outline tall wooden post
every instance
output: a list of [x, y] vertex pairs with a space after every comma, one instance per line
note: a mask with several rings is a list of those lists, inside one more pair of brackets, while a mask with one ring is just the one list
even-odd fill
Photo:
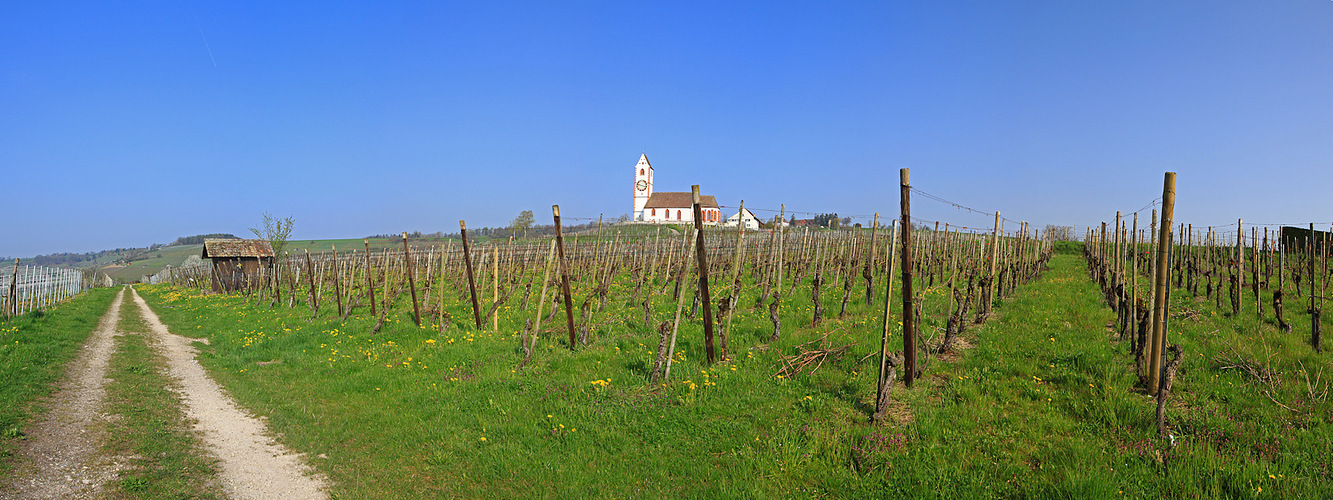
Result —
[[572, 297], [570, 289], [568, 268], [566, 264], [560, 214], [558, 205], [553, 205], [553, 217], [556, 235], [557, 250], [561, 275], [561, 286], [564, 299], [568, 329], [570, 351], [574, 350], [576, 345], [575, 330], [572, 306]]
[[465, 221], [460, 220], [460, 234], [462, 241], [463, 251], [470, 295], [472, 308], [474, 313], [474, 323], [477, 329], [482, 329], [482, 324], [481, 315], [476, 291], [474, 271], [472, 262], [470, 256], [470, 248], [467, 236]]
[[990, 277], [989, 286], [989, 294], [982, 294], [987, 297], [988, 302], [984, 307], [984, 311], [989, 314], [993, 303], [997, 284], [998, 246], [999, 236], [1002, 222], [1000, 212], [996, 210], [994, 221], [994, 226], [991, 240], [989, 273]]
[[879, 213], [875, 212], [872, 226], [872, 234], [868, 257], [864, 276], [867, 281], [866, 304], [868, 306], [872, 305], [875, 298], [874, 281], [875, 274], [877, 270], [875, 264], [877, 252], [877, 231], [879, 223]]
[[492, 307], [496, 310], [492, 315], [492, 327], [493, 331], [498, 331], [498, 317], [499, 309], [493, 305], [498, 304], [498, 286], [500, 281], [499, 268], [500, 252], [497, 244], [493, 243], [492, 248], [492, 289], [493, 293], [492, 302]]
[[331, 245], [334, 262], [334, 279], [335, 293], [337, 300], [339, 318], [344, 315], [344, 310], [341, 291], [339, 261], [336, 249], [336, 245]]
[[1169, 257], [1172, 232], [1176, 177], [1175, 172], [1166, 172], [1164, 178], [1164, 183], [1162, 199], [1162, 210], [1158, 226], [1160, 233], [1157, 239], [1157, 249], [1154, 287], [1155, 303], [1153, 313], [1153, 330], [1149, 353], [1148, 389], [1151, 394], [1157, 394], [1159, 385], [1162, 365], [1162, 355], [1167, 335], [1165, 327], [1168, 310], [1167, 289], [1170, 276]]
[[420, 313], [414, 279], [414, 273], [412, 259], [410, 255], [407, 232], [402, 233], [404, 252], [404, 259], [406, 263], [406, 269], [413, 303], [414, 321], [419, 329], [421, 325]]
[[1130, 291], [1127, 295], [1130, 302], [1129, 309], [1129, 326], [1128, 331], [1131, 338], [1131, 347], [1137, 340], [1138, 311], [1137, 296], [1137, 284], [1138, 278], [1137, 273], [1138, 269], [1139, 237], [1137, 226], [1137, 212], [1135, 212], [1133, 218], [1130, 250], [1131, 266], [1129, 270], [1130, 274]]
[[318, 306], [314, 278], [314, 269], [308, 249], [305, 249], [305, 258], [306, 262], [309, 288], [310, 302], [312, 310], [312, 316], [318, 314]]
[[1310, 222], [1308, 235], [1306, 239], [1306, 244], [1309, 258], [1308, 259], [1309, 277], [1308, 286], [1310, 301], [1311, 320], [1312, 324], [1311, 343], [1316, 352], [1322, 352], [1321, 347], [1321, 323], [1322, 310], [1321, 306], [1316, 304], [1316, 297], [1321, 294], [1316, 293], [1315, 284], [1316, 269], [1315, 260], [1317, 253], [1315, 249], [1315, 235], [1314, 224]]
[[884, 308], [882, 334], [881, 349], [879, 360], [879, 372], [877, 388], [877, 409], [885, 407], [886, 403], [883, 399], [885, 393], [884, 388], [886, 384], [893, 384], [895, 380], [888, 380], [888, 344], [890, 335], [892, 278], [894, 271], [894, 249], [897, 245], [898, 235], [897, 220], [890, 226], [891, 240], [887, 257], [887, 271], [885, 275], [886, 300]]
[[11, 281], [9, 289], [9, 305], [9, 316], [13, 317], [18, 315], [17, 298], [17, 276], [20, 262], [20, 258], [15, 258], [11, 277]]
[[374, 273], [371, 264], [371, 254], [367, 237], [363, 241], [365, 248], [365, 254], [366, 276], [367, 284], [369, 292], [372, 316], [376, 316], [376, 302], [374, 288]]
[[[444, 289], [446, 265], [446, 256], [451, 252], [447, 252], [445, 245], [440, 244], [440, 257], [439, 268], [436, 281], [438, 289], [437, 294], [437, 306], [438, 310], [437, 319], [442, 332], [444, 327], [446, 310], [444, 304]], [[450, 242], [449, 248], [451, 251], [452, 245]]]
[[1238, 219], [1237, 226], [1237, 237], [1236, 244], [1237, 280], [1235, 286], [1239, 288], [1234, 291], [1237, 303], [1236, 308], [1236, 313], [1239, 314], [1243, 309], [1243, 283], [1245, 279], [1244, 251], [1243, 244], [1244, 237], [1242, 219]]
[[742, 265], [745, 229], [744, 214], [744, 201], [741, 199], [738, 211], [737, 238], [732, 261], [732, 272], [728, 283], [732, 289], [730, 294], [729, 305], [727, 312], [727, 325], [723, 332], [723, 351], [722, 356], [724, 360], [729, 359], [730, 355], [726, 337], [731, 331], [731, 323], [734, 312], [738, 308], [740, 295], [742, 289], [740, 281], [740, 272]]
[[699, 185], [692, 185], [692, 198], [694, 225], [697, 232], [696, 244], [697, 270], [699, 278], [699, 290], [704, 319], [705, 346], [707, 362], [711, 364], [715, 362], [714, 331], [710, 293], [708, 280], [709, 272], [704, 233], [702, 227], [702, 216], [701, 201]]
[[905, 386], [911, 389], [916, 372], [915, 320], [913, 302], [913, 268], [911, 236], [910, 191], [909, 169], [903, 167], [900, 171], [900, 200], [902, 225], [902, 244], [901, 248], [902, 262], [903, 331], [904, 343], [905, 372], [904, 376]]

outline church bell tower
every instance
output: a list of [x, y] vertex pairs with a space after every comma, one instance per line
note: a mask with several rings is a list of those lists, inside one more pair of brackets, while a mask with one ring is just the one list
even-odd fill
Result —
[[634, 168], [635, 173], [634, 188], [634, 207], [632, 212], [634, 221], [644, 221], [644, 208], [648, 200], [652, 193], [653, 181], [653, 169], [645, 153], [643, 153]]

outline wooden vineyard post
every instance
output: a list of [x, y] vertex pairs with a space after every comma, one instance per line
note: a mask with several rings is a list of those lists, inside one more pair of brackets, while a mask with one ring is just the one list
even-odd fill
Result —
[[318, 309], [314, 279], [314, 269], [308, 249], [305, 250], [306, 269], [309, 286], [310, 303], [312, 310], [312, 316], [317, 315]]
[[368, 241], [368, 237], [362, 240], [365, 246], [365, 259], [367, 284], [369, 293], [372, 317], [376, 315], [376, 302], [374, 288], [373, 268], [371, 266], [371, 254]]
[[704, 234], [702, 227], [702, 216], [701, 201], [699, 185], [692, 185], [692, 198], [694, 225], [697, 232], [696, 241], [697, 273], [699, 277], [699, 290], [701, 305], [703, 309], [706, 356], [708, 365], [714, 363], [715, 359], [714, 338], [714, 327], [712, 313], [712, 308], [708, 281], [709, 269], [707, 263], [707, 255]]
[[741, 289], [740, 278], [740, 271], [742, 262], [745, 230], [744, 213], [744, 201], [741, 199], [738, 211], [737, 235], [736, 246], [732, 261], [732, 270], [729, 283], [731, 290], [726, 317], [727, 325], [721, 332], [722, 356], [724, 360], [730, 359], [728, 336], [731, 329], [731, 323], [734, 312], [738, 307]]
[[1314, 224], [1310, 223], [1309, 228], [1309, 232], [1306, 239], [1307, 252], [1308, 256], [1309, 279], [1307, 287], [1309, 291], [1312, 333], [1311, 334], [1311, 343], [1316, 352], [1322, 352], [1321, 347], [1321, 324], [1322, 308], [1316, 304], [1316, 298], [1315, 279], [1316, 273], [1315, 258], [1316, 254], [1315, 247], [1315, 235]]
[[775, 281], [773, 300], [769, 305], [770, 319], [774, 326], [774, 331], [769, 340], [770, 343], [775, 342], [779, 339], [781, 333], [780, 310], [780, 304], [782, 288], [784, 278], [785, 258], [784, 252], [785, 248], [785, 204], [780, 204], [779, 223], [777, 229], [776, 240], [777, 246], [775, 260], [776, 265], [774, 271], [773, 277]]
[[568, 268], [566, 264], [560, 214], [558, 205], [553, 205], [553, 217], [556, 234], [557, 251], [561, 276], [561, 292], [564, 297], [565, 308], [569, 335], [569, 346], [571, 351], [575, 349], [576, 342], [575, 335], [575, 327], [572, 306], [572, 297], [570, 289]]
[[[675, 314], [669, 344], [665, 356], [665, 364], [661, 378], [657, 378], [657, 370], [655, 366], [652, 376], [652, 383], [656, 384], [659, 380], [664, 384], [669, 378], [676, 345], [678, 330], [684, 308], [686, 292], [682, 289], [682, 293], [678, 294]], [[684, 266], [683, 274], [688, 274], [690, 263], [688, 257], [691, 250], [687, 245], [684, 250], [685, 256], [683, 260]], [[694, 237], [699, 237], [699, 232], [696, 228]], [[663, 357], [659, 350], [659, 361]]]
[[498, 290], [499, 280], [499, 261], [500, 253], [497, 244], [492, 244], [492, 285], [493, 293], [492, 304], [495, 311], [492, 315], [493, 331], [498, 331], [498, 306], [494, 306], [499, 302]]
[[533, 351], [535, 350], [537, 338], [540, 331], [543, 314], [554, 257], [556, 250], [556, 241], [552, 239], [548, 250], [545, 269], [543, 276], [541, 296], [538, 305], [535, 318], [535, 323], [530, 333], [531, 337], [525, 350], [525, 359], [519, 364], [519, 368], [525, 365], [530, 359]]
[[1130, 302], [1129, 309], [1129, 325], [1128, 332], [1131, 338], [1131, 351], [1137, 341], [1138, 327], [1138, 304], [1137, 300], [1138, 284], [1138, 253], [1140, 244], [1137, 223], [1138, 213], [1134, 212], [1131, 234], [1130, 259], [1131, 257], [1130, 272], [1130, 291], [1127, 295]]
[[14, 317], [18, 315], [17, 298], [17, 276], [20, 262], [20, 258], [14, 258], [14, 265], [11, 276], [11, 281], [9, 289], [8, 307], [9, 317]]
[[872, 225], [872, 234], [868, 257], [864, 273], [864, 277], [866, 281], [866, 297], [865, 302], [867, 306], [872, 305], [875, 298], [874, 285], [874, 278], [876, 270], [875, 262], [877, 253], [877, 231], [879, 223], [879, 213], [875, 212]]
[[407, 232], [402, 233], [404, 252], [404, 257], [413, 304], [414, 320], [417, 327], [420, 328], [421, 324], [420, 313], [414, 279], [414, 271], [408, 243]]
[[900, 171], [900, 191], [902, 226], [903, 233], [901, 250], [902, 266], [903, 326], [905, 369], [904, 379], [906, 388], [911, 388], [916, 374], [916, 358], [913, 297], [913, 266], [911, 240], [910, 191], [909, 169], [903, 167]]
[[981, 309], [979, 316], [984, 319], [989, 317], [994, 303], [997, 284], [997, 270], [999, 257], [998, 252], [998, 245], [1002, 219], [999, 211], [996, 211], [994, 221], [990, 250], [989, 279], [985, 291], [982, 295], [986, 302]]
[[460, 220], [460, 231], [469, 290], [471, 299], [471, 303], [474, 314], [474, 322], [477, 329], [482, 329], [481, 311], [480, 313], [476, 290], [474, 272], [470, 256], [470, 247], [468, 241], [465, 221]]
[[1155, 302], [1153, 310], [1153, 324], [1149, 347], [1148, 390], [1150, 394], [1158, 394], [1163, 351], [1166, 340], [1165, 327], [1168, 307], [1167, 292], [1170, 274], [1169, 257], [1172, 232], [1176, 177], [1175, 172], [1166, 172], [1164, 178], [1161, 215], [1157, 225], [1160, 232], [1157, 239], [1157, 249], [1155, 270], [1154, 291]]
[[331, 245], [334, 262], [334, 277], [335, 295], [337, 299], [338, 311], [339, 318], [343, 316], [344, 311], [340, 281], [340, 270], [338, 264], [338, 255], [336, 249], [336, 245]]
[[887, 263], [888, 269], [885, 275], [886, 297], [884, 309], [881, 348], [879, 359], [879, 369], [876, 396], [876, 411], [871, 418], [877, 421], [881, 420], [888, 404], [889, 391], [886, 391], [886, 387], [891, 387], [895, 383], [894, 376], [894, 370], [889, 366], [888, 347], [890, 332], [892, 299], [891, 295], [894, 258], [894, 248], [898, 240], [897, 221], [895, 220], [891, 226], [891, 240], [889, 248]]
[[444, 299], [446, 256], [447, 254], [445, 246], [441, 243], [440, 250], [440, 260], [436, 283], [438, 288], [437, 294], [437, 305], [438, 311], [437, 318], [439, 322], [439, 327], [441, 332], [445, 331], [446, 311], [444, 305]]
[[280, 264], [281, 260], [279, 256], [275, 254], [272, 260], [272, 274], [271, 279], [274, 296], [273, 303], [272, 301], [270, 307], [273, 307], [281, 302], [281, 272]]
[[1233, 292], [1236, 303], [1235, 312], [1238, 316], [1243, 310], [1243, 286], [1245, 272], [1243, 243], [1244, 237], [1242, 219], [1238, 219], [1237, 224], [1237, 237], [1236, 244], [1237, 280], [1233, 286], [1235, 289]]

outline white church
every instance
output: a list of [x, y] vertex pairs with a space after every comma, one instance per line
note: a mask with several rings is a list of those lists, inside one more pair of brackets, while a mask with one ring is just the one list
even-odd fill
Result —
[[[693, 223], [692, 192], [654, 192], [654, 170], [644, 152], [635, 167], [633, 220], [638, 222], [655, 223]], [[737, 222], [735, 213], [728, 218], [723, 219], [721, 209], [713, 195], [701, 195], [700, 200], [702, 221], [703, 225], [715, 225], [734, 226]], [[748, 209], [742, 214], [746, 229], [758, 229], [759, 225], [755, 216]]]

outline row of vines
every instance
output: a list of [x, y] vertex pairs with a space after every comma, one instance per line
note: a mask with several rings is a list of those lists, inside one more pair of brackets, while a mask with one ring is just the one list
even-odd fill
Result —
[[[619, 224], [552, 238], [471, 240], [460, 222], [462, 239], [441, 244], [412, 243], [404, 234], [402, 247], [374, 251], [364, 248], [281, 256], [275, 263], [248, 273], [227, 265], [172, 269], [165, 278], [178, 286], [207, 289], [220, 279], [259, 307], [306, 307], [313, 317], [366, 315], [375, 319], [371, 334], [379, 331], [389, 315], [411, 313], [416, 325], [445, 333], [452, 329], [520, 332], [514, 362], [520, 368], [532, 361], [538, 337], [574, 350], [597, 341], [610, 332], [632, 331], [656, 342], [658, 355], [645, 382], [657, 386], [668, 379], [680, 335], [704, 334], [703, 352], [687, 353], [712, 362], [725, 362], [754, 344], [771, 344], [784, 336], [784, 326], [820, 328], [830, 316], [864, 315], [864, 324], [881, 328], [875, 418], [881, 418], [899, 371], [907, 384], [927, 370], [932, 357], [949, 352], [966, 329], [985, 322], [999, 300], [1040, 275], [1053, 252], [1054, 242], [1023, 225], [1006, 232], [998, 215], [991, 231], [959, 230], [910, 218], [911, 225], [874, 223], [870, 228], [822, 229], [776, 227], [762, 231], [720, 228]], [[776, 375], [795, 378], [845, 354], [855, 341], [836, 341], [828, 333], [785, 354]], [[738, 312], [766, 314], [768, 324], [733, 332], [733, 320]], [[903, 340], [902, 350], [889, 343], [898, 334]], [[552, 214], [559, 228], [558, 206]], [[909, 187], [904, 181], [904, 208]]]

